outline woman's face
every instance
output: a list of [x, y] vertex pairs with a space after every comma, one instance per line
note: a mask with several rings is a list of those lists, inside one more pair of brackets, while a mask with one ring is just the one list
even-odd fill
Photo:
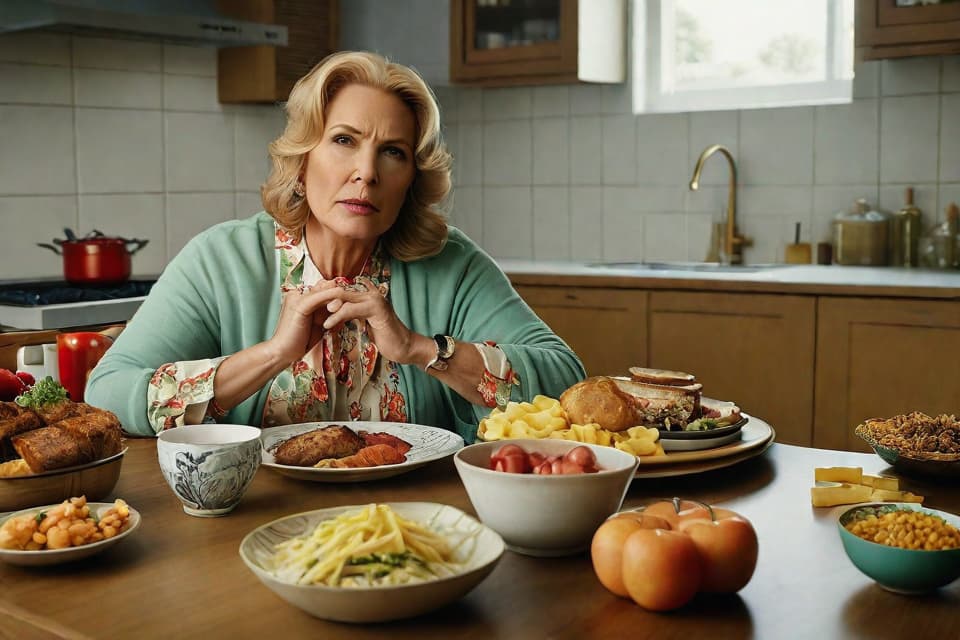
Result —
[[374, 240], [388, 230], [395, 222], [415, 174], [414, 148], [415, 142], [415, 120], [412, 110], [393, 93], [353, 83], [339, 90], [327, 107], [325, 127], [320, 143], [308, 153], [304, 175], [306, 197], [315, 221], [307, 224], [315, 229], [318, 222], [321, 234], [328, 232], [339, 238], [360, 241]]

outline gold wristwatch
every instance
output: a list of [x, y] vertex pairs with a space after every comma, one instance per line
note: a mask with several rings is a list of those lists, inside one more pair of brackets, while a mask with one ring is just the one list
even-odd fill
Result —
[[448, 360], [453, 356], [455, 349], [455, 340], [450, 336], [439, 334], [432, 336], [437, 346], [436, 353], [432, 360], [426, 365], [425, 370], [432, 368], [438, 371], [445, 371], [448, 367]]

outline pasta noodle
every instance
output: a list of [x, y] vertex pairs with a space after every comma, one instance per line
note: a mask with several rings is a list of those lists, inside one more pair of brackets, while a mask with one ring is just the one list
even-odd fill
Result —
[[280, 579], [294, 584], [351, 587], [382, 586], [424, 581], [453, 575], [459, 572], [459, 565], [453, 561], [454, 550], [445, 538], [419, 523], [404, 518], [384, 504], [371, 504], [361, 509], [346, 512], [335, 518], [321, 522], [310, 534], [278, 543], [273, 560], [273, 573]]

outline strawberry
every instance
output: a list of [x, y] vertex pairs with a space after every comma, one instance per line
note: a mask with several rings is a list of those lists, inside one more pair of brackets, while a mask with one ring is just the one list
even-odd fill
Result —
[[0, 401], [11, 401], [22, 393], [26, 391], [27, 389], [22, 380], [11, 371], [0, 368]]
[[15, 375], [19, 378], [26, 387], [32, 387], [35, 383], [35, 377], [31, 374], [27, 372], [23, 371], [17, 371]]

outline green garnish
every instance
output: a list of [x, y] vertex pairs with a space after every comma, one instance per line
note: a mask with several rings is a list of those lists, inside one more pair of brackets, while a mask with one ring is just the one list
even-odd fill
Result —
[[37, 523], [41, 523], [46, 517], [46, 515], [47, 515], [45, 511], [40, 511], [35, 518], [35, 519]]
[[15, 398], [15, 402], [22, 407], [38, 408], [46, 405], [55, 404], [67, 399], [68, 395], [66, 389], [50, 376], [46, 376], [38, 381], [27, 391]]

